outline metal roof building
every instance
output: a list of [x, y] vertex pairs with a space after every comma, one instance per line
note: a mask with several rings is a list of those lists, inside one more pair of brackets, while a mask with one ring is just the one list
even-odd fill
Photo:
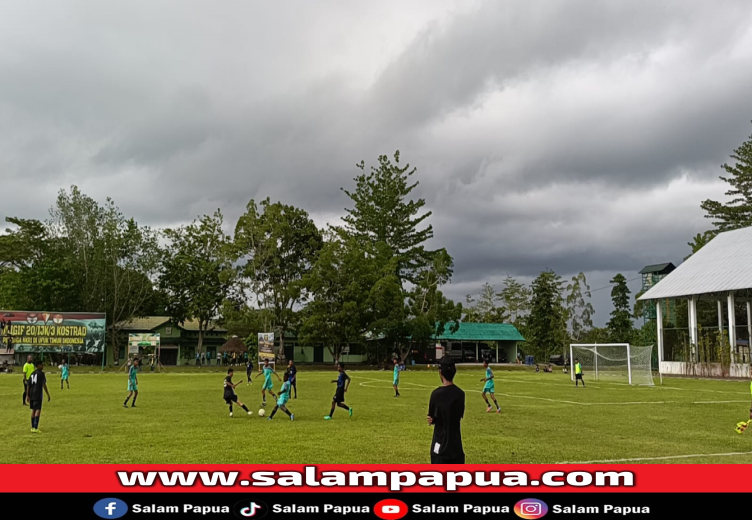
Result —
[[[690, 341], [694, 346], [698, 343], [697, 304], [699, 300], [717, 301], [719, 316], [719, 328], [723, 329], [723, 311], [724, 303], [727, 308], [728, 320], [728, 337], [732, 350], [737, 344], [735, 306], [737, 302], [746, 302], [748, 331], [752, 338], [752, 226], [719, 234], [701, 249], [661, 280], [637, 300], [646, 301], [668, 299], [687, 299], [688, 303]], [[657, 305], [658, 349], [663, 361], [663, 334], [662, 313]]]

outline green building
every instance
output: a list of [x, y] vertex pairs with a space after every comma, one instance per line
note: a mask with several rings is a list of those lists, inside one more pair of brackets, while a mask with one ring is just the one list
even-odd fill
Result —
[[[118, 335], [119, 357], [119, 364], [123, 363], [127, 358], [129, 334], [160, 334], [160, 356], [162, 365], [169, 366], [195, 364], [195, 357], [199, 336], [199, 327], [197, 321], [186, 321], [181, 325], [169, 317], [159, 316], [153, 316], [142, 318], [137, 318], [121, 325]], [[202, 352], [206, 354], [212, 365], [216, 365], [216, 357], [218, 349], [227, 341], [227, 330], [215, 324], [210, 324], [208, 330], [204, 333]], [[108, 340], [107, 349], [107, 365], [114, 365], [113, 350]], [[149, 347], [139, 347], [140, 355], [149, 354]]]

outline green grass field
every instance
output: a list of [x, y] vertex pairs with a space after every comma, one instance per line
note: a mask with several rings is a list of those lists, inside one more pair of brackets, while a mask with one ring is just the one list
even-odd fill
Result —
[[[432, 428], [425, 423], [429, 393], [440, 383], [436, 371], [408, 371], [401, 373], [400, 398], [393, 398], [390, 371], [347, 371], [353, 380], [345, 401], [355, 409], [352, 419], [340, 408], [331, 422], [323, 420], [330, 407], [336, 372], [299, 370], [298, 399], [290, 399], [289, 407], [295, 415], [294, 423], [280, 411], [272, 422], [259, 418], [261, 380], [237, 387], [238, 396], [254, 413], [249, 418], [238, 406], [232, 419], [222, 398], [223, 373], [214, 368], [182, 373], [140, 373], [137, 408], [123, 409], [127, 382], [125, 373], [83, 373], [73, 366], [70, 390], [60, 390], [57, 369], [47, 372], [52, 401], [43, 405], [39, 434], [31, 434], [29, 407], [22, 406], [22, 374], [0, 374], [2, 462], [12, 463], [428, 463]], [[738, 421], [748, 418], [750, 399], [748, 382], [664, 378], [664, 386], [644, 387], [589, 381], [586, 388], [575, 388], [568, 375], [496, 369], [496, 391], [503, 414], [487, 414], [480, 394], [482, 369], [460, 369], [455, 382], [467, 393], [463, 438], [468, 463], [549, 463], [572, 462], [605, 463], [752, 463], [752, 428], [740, 436], [732, 430]], [[234, 381], [245, 378], [244, 369], [238, 367]], [[268, 399], [267, 414], [273, 409], [273, 399]], [[281, 384], [274, 378], [276, 392]]]

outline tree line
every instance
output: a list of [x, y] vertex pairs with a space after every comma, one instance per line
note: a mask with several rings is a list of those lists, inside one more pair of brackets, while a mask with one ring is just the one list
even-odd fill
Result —
[[[639, 304], [633, 307], [626, 277], [619, 273], [611, 279], [613, 309], [606, 327], [594, 328], [591, 290], [583, 272], [566, 281], [552, 270], [541, 272], [529, 286], [509, 276], [498, 290], [486, 282], [475, 297], [468, 295], [464, 304], [447, 298], [442, 291], [451, 280], [455, 263], [447, 250], [427, 247], [434, 234], [424, 199], [414, 197], [416, 167], [401, 163], [399, 151], [391, 157], [381, 155], [370, 169], [362, 161], [352, 187], [342, 189], [350, 202], [342, 221], [319, 230], [305, 209], [270, 200], [250, 201], [229, 234], [221, 210], [174, 229], [153, 229], [123, 215], [110, 197], [102, 205], [73, 186], [60, 192], [46, 220], [7, 217], [12, 226], [0, 239], [0, 306], [7, 309], [103, 312], [107, 315], [110, 342], [118, 358], [118, 330], [131, 319], [151, 315], [168, 315], [180, 324], [192, 319], [199, 327], [198, 353], [202, 351], [204, 334], [217, 323], [252, 342], [256, 333], [275, 331], [279, 338], [278, 357], [283, 360], [287, 332], [294, 331], [300, 344], [325, 344], [336, 360], [343, 347], [377, 339], [394, 347], [404, 360], [414, 345], [431, 345], [436, 336], [457, 330], [460, 322], [510, 322], [527, 338], [522, 350], [543, 360], [566, 351], [569, 342], [596, 343], [614, 342], [645, 343], [651, 340], [649, 329], [635, 329], [634, 320], [642, 314]], [[702, 207], [714, 221], [715, 229], [696, 236], [690, 244], [694, 253], [718, 232], [752, 225], [752, 138], [735, 151], [736, 166], [724, 165], [731, 202], [703, 201]]]

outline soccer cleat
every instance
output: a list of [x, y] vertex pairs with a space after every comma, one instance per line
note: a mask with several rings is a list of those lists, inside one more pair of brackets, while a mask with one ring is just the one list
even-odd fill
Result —
[[41, 433], [41, 430], [37, 429], [35, 429], [31, 431], [33, 431], [33, 433]]
[[328, 415], [323, 418], [326, 420], [331, 420], [332, 418], [332, 417]]
[[352, 417], [353, 413], [353, 409], [354, 408], [350, 407], [349, 412], [349, 416]]
[[499, 414], [501, 413], [501, 409], [499, 408], [498, 408], [496, 413]]
[[270, 421], [273, 419], [270, 417], [268, 417], [267, 420]]
[[35, 428], [31, 428], [31, 432], [34, 433], [36, 432], [36, 429]]
[[128, 407], [126, 403], [125, 404], [124, 402], [123, 407], [127, 409]]
[[230, 412], [229, 415], [231, 417], [233, 417], [233, 412]]
[[253, 412], [249, 411], [248, 410], [247, 415], [252, 415], [252, 413]]
[[490, 406], [488, 406], [486, 412], [488, 413], [492, 412], [492, 407]]
[[294, 422], [294, 414], [291, 414], [290, 418], [292, 422], [293, 420]]
[[132, 403], [131, 408], [135, 408], [136, 406], [137, 405], [133, 404]]

